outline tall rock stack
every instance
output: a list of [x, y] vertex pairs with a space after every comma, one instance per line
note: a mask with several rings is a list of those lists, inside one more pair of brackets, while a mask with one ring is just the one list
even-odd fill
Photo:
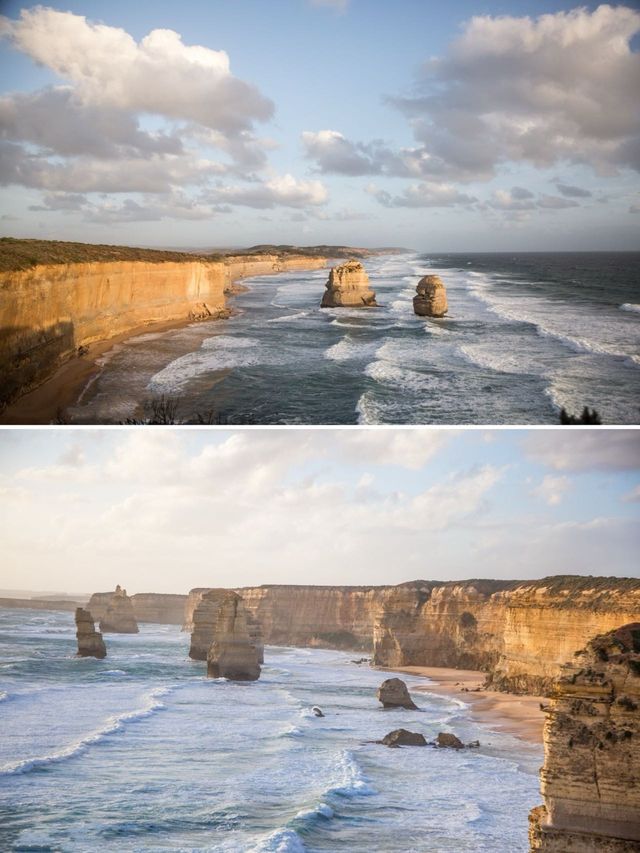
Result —
[[251, 634], [247, 613], [240, 597], [237, 593], [228, 591], [220, 605], [215, 631], [215, 636], [207, 655], [207, 676], [213, 678], [223, 677], [231, 680], [244, 681], [258, 680], [260, 674], [259, 653]]
[[529, 838], [531, 851], [538, 853], [626, 853], [640, 850], [640, 623], [633, 623], [595, 638], [564, 669], [564, 673], [557, 681], [548, 707], [544, 732], [545, 760], [541, 773], [541, 789], [545, 803], [530, 812]]
[[126, 591], [118, 585], [100, 621], [100, 630], [104, 633], [138, 633], [139, 629], [134, 612], [132, 602]]
[[369, 278], [362, 264], [356, 260], [349, 260], [343, 264], [331, 269], [321, 304], [321, 308], [344, 307], [377, 307], [375, 292], [370, 287]]
[[446, 290], [445, 286], [439, 276], [435, 275], [425, 275], [419, 282], [416, 288], [417, 294], [413, 300], [414, 313], [420, 316], [442, 317], [447, 313], [448, 309]]
[[95, 630], [94, 621], [92, 615], [88, 610], [78, 607], [75, 612], [76, 635], [78, 646], [77, 656], [86, 657], [90, 656], [100, 659], [106, 657], [107, 653], [105, 644], [101, 633]]
[[192, 629], [189, 655], [190, 659], [205, 661], [214, 638], [220, 606], [229, 591], [224, 589], [210, 589], [203, 593], [193, 613], [192, 620]]

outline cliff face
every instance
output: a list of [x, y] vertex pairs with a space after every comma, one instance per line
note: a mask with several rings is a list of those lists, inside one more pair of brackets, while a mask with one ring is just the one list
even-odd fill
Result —
[[[321, 587], [283, 585], [235, 589], [241, 596], [247, 610], [259, 623], [265, 643], [279, 645], [316, 646], [320, 647], [371, 650], [373, 622], [377, 596], [383, 587]], [[185, 630], [193, 630], [193, 614], [206, 588], [190, 591], [186, 609]]]
[[[136, 622], [149, 622], [163, 624], [170, 624], [183, 625], [185, 616], [185, 609], [188, 597], [184, 595], [152, 593], [137, 593], [130, 597]], [[103, 617], [114, 593], [112, 592], [94, 593], [89, 600], [87, 607], [98, 621]]]
[[[391, 668], [408, 665], [441, 666], [484, 670], [493, 689], [538, 694], [548, 691], [560, 671], [561, 665], [594, 636], [627, 622], [640, 620], [640, 581], [609, 578], [556, 577], [528, 583], [484, 580], [453, 583], [418, 581], [394, 587], [348, 587], [266, 586], [237, 589], [249, 611], [261, 625], [265, 642], [272, 644], [372, 650], [375, 664]], [[186, 630], [192, 630], [192, 614], [205, 589], [191, 590], [186, 609]]]
[[541, 772], [541, 789], [545, 803], [531, 812], [530, 819], [530, 850], [545, 853], [562, 853], [569, 850], [582, 853], [627, 853], [640, 849], [640, 623], [634, 623], [594, 639], [566, 665], [554, 687], [544, 729], [545, 762]]
[[225, 292], [234, 280], [243, 276], [268, 274], [285, 270], [322, 267], [325, 262], [323, 258], [280, 258], [274, 254], [257, 257], [227, 258], [223, 261], [142, 262], [132, 261], [41, 265], [29, 270], [0, 273], [0, 408], [39, 384], [82, 347], [158, 321], [175, 321], [226, 316]]
[[374, 662], [381, 666], [423, 665], [481, 669], [488, 672], [488, 683], [496, 690], [539, 694], [548, 691], [559, 672], [561, 665], [595, 635], [640, 618], [640, 581], [594, 578], [566, 578], [558, 577], [527, 583], [487, 581], [434, 585], [416, 583], [386, 591], [381, 599], [374, 626]]

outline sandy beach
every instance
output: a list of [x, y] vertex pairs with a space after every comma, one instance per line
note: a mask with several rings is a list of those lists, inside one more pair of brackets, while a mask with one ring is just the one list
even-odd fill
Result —
[[544, 703], [544, 697], [519, 695], [481, 689], [485, 679], [485, 673], [479, 671], [432, 667], [407, 666], [392, 671], [427, 677], [430, 683], [411, 689], [426, 692], [452, 696], [469, 704], [473, 715], [478, 721], [488, 724], [493, 729], [511, 734], [529, 742], [541, 744], [544, 716], [539, 704]]
[[191, 319], [185, 319], [143, 324], [106, 340], [97, 342], [87, 347], [87, 352], [62, 364], [55, 373], [33, 390], [25, 394], [8, 407], [0, 416], [0, 424], [12, 425], [45, 425], [59, 422], [64, 423], [64, 410], [76, 402], [93, 377], [99, 372], [98, 359], [111, 350], [114, 346], [138, 335], [148, 332], [162, 332], [188, 325], [195, 322]]

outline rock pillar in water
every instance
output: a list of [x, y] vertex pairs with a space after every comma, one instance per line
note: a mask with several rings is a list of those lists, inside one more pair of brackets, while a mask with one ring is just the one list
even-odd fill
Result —
[[78, 646], [77, 656], [87, 657], [92, 656], [99, 659], [106, 657], [107, 653], [105, 644], [101, 633], [95, 630], [94, 621], [92, 615], [88, 610], [78, 607], [75, 612], [76, 634]]
[[[209, 650], [214, 639], [221, 605], [226, 599], [230, 591], [223, 588], [209, 590], [203, 593], [200, 600], [193, 613], [192, 620], [192, 630], [189, 657], [194, 660], [207, 660]], [[260, 623], [250, 612], [245, 609], [245, 613], [249, 635], [256, 648], [259, 663], [264, 663], [264, 645]]]
[[439, 276], [435, 275], [425, 275], [419, 282], [416, 288], [417, 294], [413, 300], [414, 312], [419, 316], [442, 317], [448, 312], [448, 306], [445, 286]]
[[375, 292], [370, 287], [368, 275], [361, 263], [355, 260], [350, 260], [345, 263], [331, 269], [321, 304], [321, 308], [332, 307], [377, 307]]
[[392, 678], [384, 681], [377, 690], [377, 698], [382, 703], [385, 708], [390, 708], [399, 707], [407, 709], [416, 709], [417, 707], [411, 698], [405, 682], [398, 678]]
[[530, 850], [539, 853], [628, 853], [640, 850], [640, 623], [633, 623], [595, 638], [565, 667], [552, 692], [544, 730], [545, 761], [541, 773], [541, 789], [545, 804], [533, 809], [529, 817]]
[[139, 631], [133, 608], [132, 602], [126, 591], [118, 585], [104, 614], [100, 621], [100, 630], [104, 633], [138, 633]]
[[259, 652], [252, 637], [247, 613], [240, 596], [229, 590], [220, 605], [215, 628], [215, 635], [207, 656], [207, 676], [214, 678], [224, 677], [231, 680], [246, 681], [257, 680], [260, 675]]

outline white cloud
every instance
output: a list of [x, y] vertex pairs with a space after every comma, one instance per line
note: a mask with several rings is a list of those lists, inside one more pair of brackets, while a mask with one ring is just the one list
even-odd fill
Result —
[[449, 46], [446, 56], [426, 62], [419, 95], [392, 100], [411, 120], [415, 135], [426, 151], [425, 172], [465, 181], [491, 177], [500, 163], [522, 160], [543, 168], [560, 161], [587, 163], [603, 173], [622, 167], [640, 168], [639, 152], [640, 120], [637, 109], [637, 92], [640, 81], [640, 55], [630, 49], [630, 41], [640, 28], [640, 13], [628, 7], [603, 5], [591, 12], [584, 8], [531, 18], [477, 16], [468, 21], [462, 35]]
[[537, 487], [533, 490], [533, 494], [539, 497], [546, 502], [550, 506], [555, 506], [561, 503], [565, 493], [571, 488], [571, 482], [568, 477], [562, 476], [546, 475]]
[[559, 471], [619, 470], [637, 470], [640, 466], [640, 431], [634, 430], [565, 428], [549, 431], [537, 431], [527, 436], [524, 441], [524, 449], [530, 457]]
[[189, 119], [205, 126], [231, 133], [249, 129], [255, 120], [266, 121], [272, 114], [274, 105], [256, 89], [231, 74], [228, 54], [201, 46], [186, 46], [177, 32], [165, 29], [153, 30], [138, 43], [123, 29], [88, 22], [86, 17], [43, 7], [22, 10], [19, 20], [2, 19], [2, 31], [15, 47], [73, 84], [74, 96], [84, 105], [161, 115], [177, 119]]
[[400, 194], [394, 196], [386, 190], [382, 190], [371, 186], [367, 191], [371, 194], [385, 207], [406, 207], [413, 208], [446, 207], [458, 205], [471, 205], [478, 201], [475, 197], [460, 192], [454, 185], [445, 183], [424, 183], [410, 185], [402, 190]]
[[322, 205], [328, 200], [328, 193], [325, 186], [319, 181], [313, 180], [309, 181], [299, 180], [288, 174], [260, 182], [254, 182], [246, 186], [222, 186], [212, 190], [209, 195], [213, 201], [251, 207], [259, 209], [266, 209], [280, 206], [298, 208]]

